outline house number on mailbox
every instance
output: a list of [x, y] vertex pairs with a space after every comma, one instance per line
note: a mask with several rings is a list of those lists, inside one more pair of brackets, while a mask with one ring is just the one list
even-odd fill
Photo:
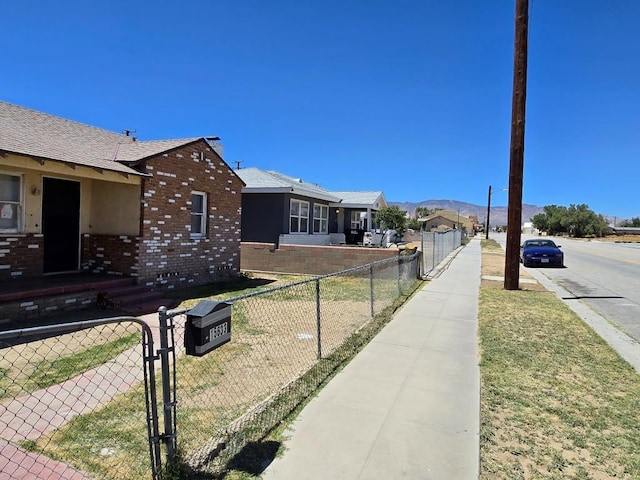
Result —
[[226, 322], [211, 328], [209, 336], [210, 341], [222, 336], [228, 333], [228, 326]]
[[212, 351], [231, 340], [231, 303], [209, 301], [205, 300], [200, 302], [193, 308], [187, 312], [187, 319], [185, 327], [185, 350], [188, 355], [198, 356], [202, 356]]

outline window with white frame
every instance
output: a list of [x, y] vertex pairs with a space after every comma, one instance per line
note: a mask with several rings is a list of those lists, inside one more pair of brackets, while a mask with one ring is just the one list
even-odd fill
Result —
[[308, 233], [309, 206], [309, 202], [293, 199], [292, 198], [290, 206], [290, 233]]
[[206, 217], [207, 207], [206, 203], [207, 198], [206, 193], [200, 192], [192, 192], [191, 197], [191, 231], [190, 233], [191, 237], [204, 237], [206, 234]]
[[351, 227], [349, 227], [353, 230], [356, 230], [362, 228], [362, 223], [361, 221], [363, 212], [357, 211], [352, 211], [351, 214]]
[[12, 233], [19, 232], [21, 225], [20, 218], [22, 210], [21, 199], [21, 185], [22, 181], [21, 176], [4, 173], [0, 173], [0, 232], [5, 232]]
[[315, 204], [314, 205], [313, 233], [326, 234], [328, 233], [328, 219], [329, 209], [327, 205]]

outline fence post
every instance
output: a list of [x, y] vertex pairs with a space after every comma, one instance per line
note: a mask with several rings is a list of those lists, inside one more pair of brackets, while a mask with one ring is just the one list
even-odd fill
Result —
[[172, 416], [173, 412], [174, 404], [171, 397], [171, 386], [169, 356], [170, 346], [169, 348], [168, 335], [169, 329], [167, 319], [167, 308], [163, 306], [158, 309], [159, 319], [160, 348], [158, 351], [161, 363], [161, 371], [163, 403], [164, 433], [161, 435], [161, 439], [166, 446], [167, 452], [167, 464], [172, 466], [175, 461], [176, 439], [176, 434], [173, 430], [173, 420]]
[[319, 361], [322, 357], [322, 351], [321, 328], [321, 315], [320, 300], [321, 302], [320, 293], [320, 279], [316, 279], [315, 283], [316, 289], [316, 316], [317, 338], [317, 358]]
[[371, 318], [375, 317], [374, 316], [374, 291], [373, 270], [373, 265], [369, 266], [370, 288], [370, 302]]
[[402, 251], [398, 250], [397, 260], [398, 264], [398, 274], [397, 278], [398, 296], [402, 296], [402, 289], [401, 285], [402, 271], [401, 252]]
[[437, 264], [436, 259], [436, 243], [438, 239], [438, 234], [437, 232], [433, 232], [433, 246], [432, 263], [432, 267], [434, 270]]
[[419, 267], [418, 277], [422, 277], [426, 272], [427, 268], [425, 263], [426, 261], [426, 257], [424, 247], [424, 234], [425, 236], [424, 225], [421, 229], [421, 244], [420, 251], [421, 253]]

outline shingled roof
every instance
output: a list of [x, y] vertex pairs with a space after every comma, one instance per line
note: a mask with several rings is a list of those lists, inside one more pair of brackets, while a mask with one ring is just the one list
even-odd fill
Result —
[[332, 193], [314, 184], [273, 171], [266, 171], [255, 168], [247, 168], [235, 170], [236, 175], [242, 179], [246, 185], [242, 191], [245, 193], [292, 193], [307, 197], [319, 199], [331, 202], [340, 202], [341, 199]]
[[342, 199], [342, 204], [346, 207], [360, 208], [367, 206], [376, 206], [378, 203], [378, 208], [385, 207], [387, 204], [382, 191], [337, 191], [339, 192], [331, 192]]
[[136, 175], [144, 175], [128, 165], [141, 160], [188, 144], [204, 138], [198, 137], [170, 140], [138, 141], [133, 137], [109, 131], [0, 101], [0, 151], [33, 157], [42, 160], [52, 160], [76, 165]]

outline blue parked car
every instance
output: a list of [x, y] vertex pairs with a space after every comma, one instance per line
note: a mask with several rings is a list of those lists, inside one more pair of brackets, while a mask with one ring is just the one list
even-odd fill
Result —
[[564, 256], [559, 246], [555, 244], [552, 240], [546, 239], [531, 239], [526, 241], [521, 245], [520, 260], [525, 267], [537, 265], [538, 266], [553, 266], [564, 267]]

